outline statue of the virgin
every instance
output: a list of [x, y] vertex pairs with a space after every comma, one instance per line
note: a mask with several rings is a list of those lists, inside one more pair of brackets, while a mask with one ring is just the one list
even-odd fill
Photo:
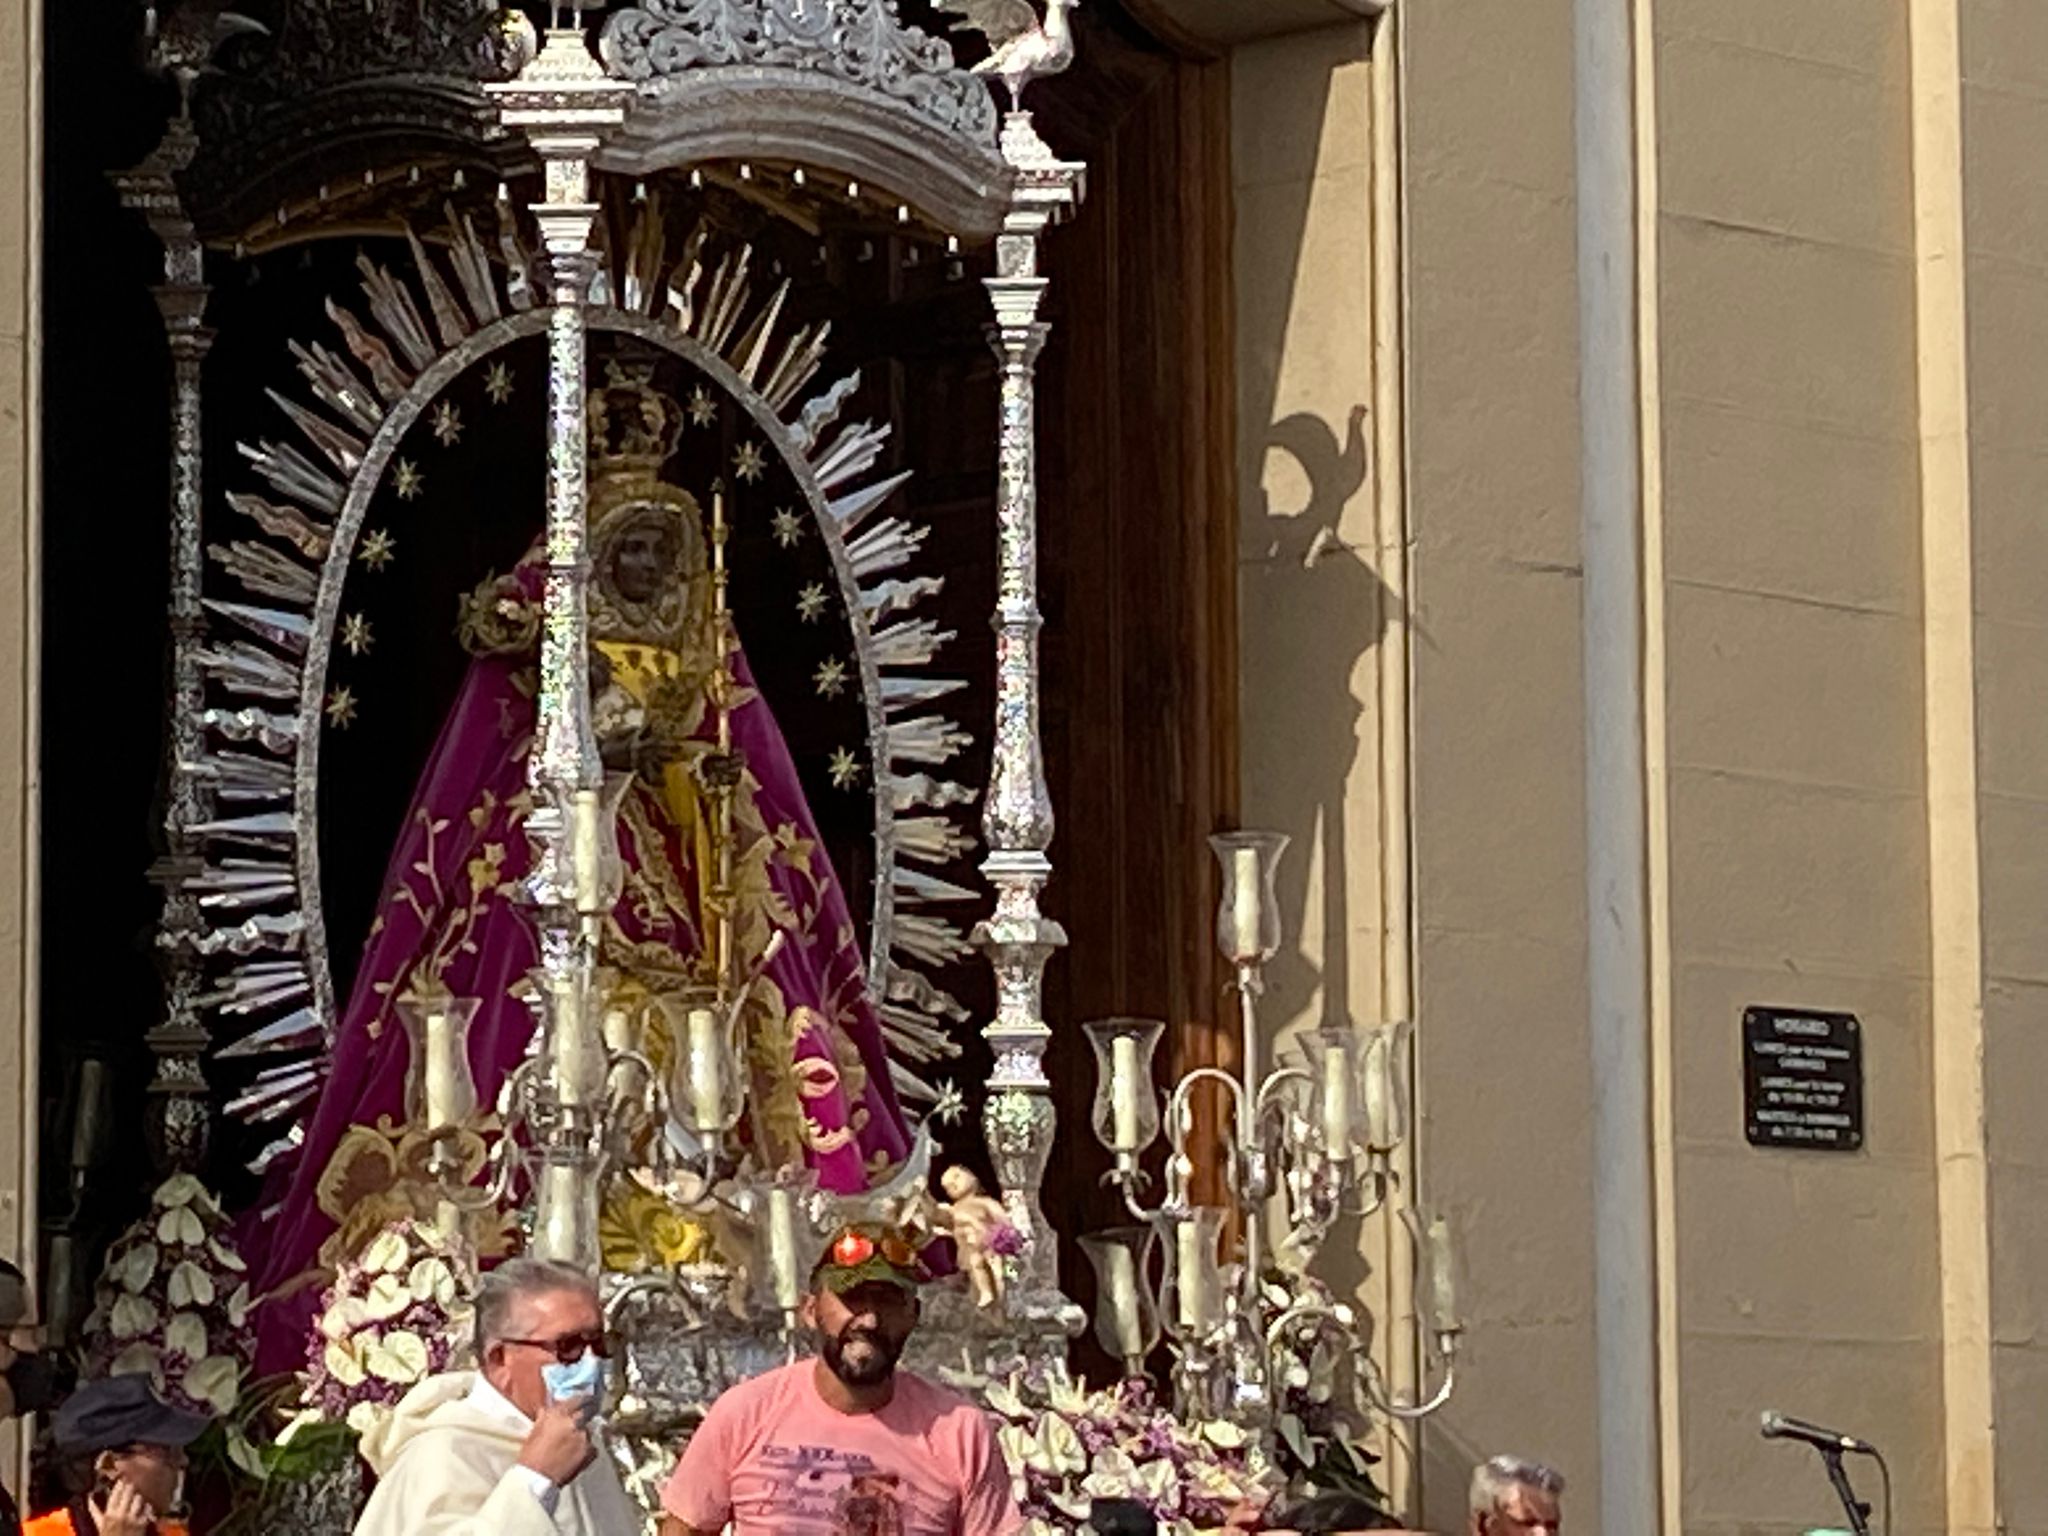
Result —
[[[655, 1057], [677, 1050], [671, 1002], [694, 985], [757, 968], [776, 931], [786, 935], [752, 992], [746, 1024], [753, 1107], [742, 1133], [766, 1167], [808, 1162], [824, 1188], [856, 1192], [904, 1157], [911, 1143], [895, 1092], [848, 905], [821, 843], [782, 734], [712, 596], [704, 512], [696, 496], [660, 478], [683, 424], [679, 406], [617, 369], [590, 401], [589, 584], [593, 719], [607, 767], [632, 773], [616, 823], [627, 883], [604, 929], [599, 960], [646, 1024], [641, 1039]], [[529, 866], [527, 758], [535, 727], [535, 668], [545, 567], [537, 547], [509, 574], [487, 581], [463, 603], [458, 632], [473, 661], [420, 778], [384, 880], [380, 906], [336, 1034], [331, 1071], [274, 1222], [266, 1224], [260, 1293], [279, 1292], [263, 1316], [263, 1368], [296, 1365], [318, 1278], [345, 1247], [355, 1196], [341, 1148], [353, 1129], [401, 1120], [408, 1047], [399, 1006], [436, 991], [481, 1000], [468, 1042], [477, 1083], [486, 1104], [527, 1049], [535, 1018], [525, 1000], [538, 946], [519, 891]], [[733, 773], [731, 957], [713, 954], [721, 927], [712, 917], [721, 829], [709, 787]], [[715, 719], [722, 706], [730, 722], [731, 754], [718, 751]]]

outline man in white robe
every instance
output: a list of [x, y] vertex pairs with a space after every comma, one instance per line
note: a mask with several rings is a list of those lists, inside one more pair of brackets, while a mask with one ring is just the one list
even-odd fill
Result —
[[645, 1522], [608, 1460], [599, 1454], [589, 1419], [598, 1404], [588, 1395], [551, 1399], [543, 1369], [584, 1365], [606, 1353], [602, 1312], [591, 1282], [572, 1266], [515, 1258], [485, 1277], [476, 1302], [478, 1370], [430, 1377], [411, 1390], [388, 1422], [364, 1437], [361, 1453], [379, 1479], [354, 1536], [635, 1536]]

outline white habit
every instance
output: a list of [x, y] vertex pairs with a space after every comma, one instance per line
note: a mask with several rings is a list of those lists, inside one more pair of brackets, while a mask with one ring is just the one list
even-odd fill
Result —
[[532, 1422], [475, 1372], [457, 1372], [427, 1378], [410, 1391], [387, 1422], [364, 1437], [360, 1451], [379, 1481], [355, 1530], [355, 1536], [636, 1536], [644, 1527], [644, 1515], [626, 1493], [609, 1459], [602, 1455], [578, 1477], [560, 1490], [516, 1461]]

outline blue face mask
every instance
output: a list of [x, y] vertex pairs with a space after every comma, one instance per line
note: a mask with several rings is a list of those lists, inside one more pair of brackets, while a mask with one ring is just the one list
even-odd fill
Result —
[[597, 1412], [604, 1396], [605, 1378], [605, 1361], [594, 1353], [587, 1351], [580, 1359], [570, 1364], [551, 1363], [544, 1366], [542, 1372], [544, 1386], [551, 1402], [580, 1397], [586, 1399], [583, 1416], [586, 1420]]

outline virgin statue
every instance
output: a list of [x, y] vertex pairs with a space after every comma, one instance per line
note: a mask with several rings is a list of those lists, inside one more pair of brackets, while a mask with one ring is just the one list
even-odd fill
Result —
[[[757, 967], [778, 930], [786, 938], [762, 969], [745, 1024], [754, 1097], [744, 1137], [768, 1167], [806, 1161], [826, 1189], [857, 1192], [906, 1155], [910, 1145], [846, 899], [827, 859], [782, 734], [713, 595], [703, 507], [694, 495], [660, 478], [683, 427], [681, 408], [615, 364], [609, 385], [590, 397], [589, 603], [594, 724], [607, 766], [632, 773], [616, 822], [627, 883], [603, 930], [600, 963], [648, 1021], [648, 1054], [675, 1053], [675, 1034], [663, 1032], [664, 1002], [708, 981], [719, 924], [708, 918], [718, 865], [712, 786], [738, 775], [732, 813], [732, 974]], [[535, 1019], [525, 1000], [538, 946], [519, 891], [529, 866], [527, 759], [536, 724], [535, 681], [544, 563], [537, 547], [509, 574], [487, 581], [463, 603], [458, 634], [473, 659], [414, 793], [334, 1042], [331, 1071], [274, 1219], [251, 1250], [265, 1255], [262, 1368], [297, 1365], [318, 1280], [361, 1227], [360, 1161], [336, 1155], [401, 1117], [408, 1048], [399, 1005], [438, 992], [482, 1000], [469, 1037], [470, 1059], [486, 1105], [527, 1050]], [[732, 752], [718, 751], [716, 715], [728, 715]]]

